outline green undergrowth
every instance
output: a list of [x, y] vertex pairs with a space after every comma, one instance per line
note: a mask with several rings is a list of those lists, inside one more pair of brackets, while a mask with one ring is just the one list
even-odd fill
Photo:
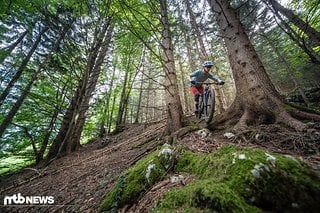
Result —
[[174, 157], [172, 147], [166, 143], [161, 149], [154, 152], [139, 161], [119, 178], [116, 184], [112, 189], [106, 196], [99, 210], [101, 212], [116, 212], [120, 208], [126, 204], [130, 204], [137, 200], [140, 196], [152, 186], [163, 178], [167, 172], [172, 166], [174, 161]]
[[183, 210], [183, 212], [212, 212], [212, 210], [219, 212], [261, 212], [265, 211], [286, 212], [317, 212], [320, 208], [320, 181], [318, 176], [314, 173], [310, 167], [303, 162], [290, 156], [266, 153], [265, 151], [257, 149], [242, 149], [232, 145], [226, 145], [213, 153], [205, 154], [194, 153], [190, 151], [185, 151], [181, 153], [176, 166], [176, 172], [181, 172], [193, 174], [195, 181], [189, 185], [179, 189], [170, 191], [160, 200], [153, 211], [156, 212], [169, 212], [179, 210]]
[[232, 145], [226, 145], [212, 153], [196, 153], [181, 148], [176, 159], [171, 146], [165, 144], [161, 149], [152, 153], [139, 161], [119, 178], [116, 184], [106, 196], [100, 208], [100, 212], [115, 212], [126, 204], [130, 205], [137, 201], [145, 192], [165, 176], [175, 162], [173, 173], [190, 174], [195, 181], [178, 189], [172, 189], [165, 193], [152, 210], [154, 212], [320, 212], [320, 183], [319, 176], [304, 162], [291, 156], [267, 152], [263, 150], [250, 148], [245, 149]]

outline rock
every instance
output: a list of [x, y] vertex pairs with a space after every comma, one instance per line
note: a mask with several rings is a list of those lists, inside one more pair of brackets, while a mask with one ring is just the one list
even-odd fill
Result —
[[230, 139], [236, 136], [232, 133], [230, 132], [228, 132], [223, 135], [223, 136], [228, 139]]
[[101, 145], [104, 146], [108, 145], [110, 142], [111, 141], [109, 136], [106, 136], [102, 138], [101, 141]]
[[208, 137], [212, 136], [211, 135], [211, 134], [210, 130], [209, 130], [205, 128], [204, 129], [198, 130], [196, 133], [201, 136], [201, 139]]
[[171, 176], [170, 178], [170, 182], [173, 183], [179, 183], [184, 181], [184, 176], [180, 175], [176, 176]]

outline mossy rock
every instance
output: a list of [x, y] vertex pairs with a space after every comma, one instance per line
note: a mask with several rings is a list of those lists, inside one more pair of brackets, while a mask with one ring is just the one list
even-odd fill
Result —
[[266, 152], [258, 149], [244, 149], [231, 145], [225, 145], [214, 153], [206, 154], [194, 153], [190, 151], [186, 151], [180, 154], [176, 168], [176, 172], [186, 172], [194, 175], [195, 181], [191, 184], [182, 188], [168, 192], [158, 203], [154, 210], [156, 212], [169, 212], [179, 210], [194, 212], [212, 212], [212, 210], [219, 212], [261, 212], [265, 211], [280, 212], [320, 212], [320, 181], [319, 177], [308, 165], [301, 161], [290, 156]]
[[132, 167], [121, 176], [119, 178], [116, 184], [106, 196], [100, 207], [99, 212], [116, 212], [117, 209], [127, 204], [132, 203], [138, 199], [142, 193], [159, 181], [164, 177], [169, 168], [173, 165], [174, 160], [174, 154], [173, 150], [171, 146], [166, 143], [161, 149], [154, 152], [150, 154], [146, 157], [140, 160]]

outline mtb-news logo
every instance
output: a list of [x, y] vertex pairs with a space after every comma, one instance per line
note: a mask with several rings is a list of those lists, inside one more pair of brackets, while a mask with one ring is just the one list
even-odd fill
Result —
[[54, 197], [52, 196], [22, 196], [21, 193], [20, 193], [9, 196], [5, 196], [4, 199], [4, 205], [47, 205], [54, 204]]

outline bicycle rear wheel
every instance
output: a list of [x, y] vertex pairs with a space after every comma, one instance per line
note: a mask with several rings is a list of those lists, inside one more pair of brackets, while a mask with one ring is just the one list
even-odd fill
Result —
[[208, 88], [210, 89], [208, 90], [205, 98], [204, 113], [205, 120], [207, 123], [211, 122], [215, 111], [215, 93], [213, 89], [212, 88]]

